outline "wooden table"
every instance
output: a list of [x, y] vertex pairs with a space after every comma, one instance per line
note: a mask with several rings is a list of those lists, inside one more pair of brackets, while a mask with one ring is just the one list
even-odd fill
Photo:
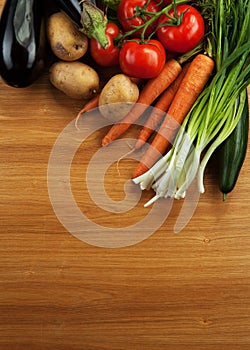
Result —
[[[46, 73], [34, 85], [25, 89], [14, 89], [0, 82], [0, 229], [1, 236], [0, 253], [0, 349], [7, 350], [47, 349], [60, 350], [129, 350], [180, 350], [185, 349], [210, 350], [248, 350], [250, 346], [250, 206], [249, 198], [250, 186], [249, 166], [250, 157], [248, 153], [235, 189], [223, 203], [217, 184], [216, 162], [212, 161], [207, 169], [205, 179], [206, 192], [200, 196], [194, 215], [182, 231], [176, 234], [172, 231], [184, 201], [176, 201], [164, 223], [152, 235], [136, 244], [126, 245], [126, 239], [119, 248], [98, 247], [72, 235], [56, 216], [49, 197], [47, 182], [48, 162], [57, 138], [65, 127], [74, 120], [81, 107], [81, 102], [69, 99], [49, 84]], [[90, 158], [99, 148], [101, 136], [106, 132], [103, 128], [91, 137], [77, 151], [72, 163], [71, 186], [77, 206], [87, 215], [89, 221], [111, 228], [111, 240], [122, 228], [140, 221], [148, 212], [142, 205], [151, 193], [143, 193], [140, 203], [127, 213], [115, 214], [99, 208], [93, 204], [87, 193], [83, 175]], [[119, 169], [114, 166], [108, 169], [106, 189], [115, 200], [124, 198], [123, 184], [129, 177], [136, 161], [125, 159], [120, 162]], [[68, 199], [62, 196], [62, 203]], [[0, 1], [1, 9], [4, 1]]]

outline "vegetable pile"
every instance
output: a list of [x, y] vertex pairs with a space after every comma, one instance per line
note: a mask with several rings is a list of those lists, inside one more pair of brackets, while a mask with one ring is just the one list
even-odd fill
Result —
[[[189, 186], [197, 175], [199, 189], [202, 194], [204, 190], [203, 180], [205, 167], [214, 152], [232, 133], [240, 121], [246, 101], [246, 88], [250, 81], [249, 51], [250, 47], [249, 37], [250, 27], [250, 18], [244, 14], [249, 12], [249, 1], [240, 1], [236, 3], [222, 0], [218, 2], [212, 1], [200, 1], [203, 5], [204, 15], [208, 16], [210, 29], [209, 40], [211, 47], [212, 56], [216, 64], [216, 71], [209, 84], [198, 97], [185, 119], [174, 140], [174, 144], [171, 150], [145, 174], [135, 178], [134, 182], [140, 184], [141, 188], [147, 188], [151, 186], [157, 194], [147, 205], [162, 197], [184, 198]], [[225, 168], [231, 168], [231, 172], [239, 172], [240, 165], [236, 168], [229, 156]], [[245, 143], [241, 147], [241, 158], [245, 157], [247, 139], [245, 135], [244, 139]], [[223, 193], [230, 192], [233, 187], [226, 189], [221, 186]], [[241, 135], [236, 143], [240, 143], [243, 135]], [[244, 134], [249, 131], [243, 130]], [[173, 115], [168, 111], [171, 117]]]
[[[48, 68], [50, 83], [69, 97], [82, 100], [83, 106], [76, 119], [76, 123], [86, 111], [99, 107], [101, 115], [114, 123], [102, 140], [102, 146], [107, 146], [133, 126], [145, 112], [150, 111], [137, 137], [134, 151], [146, 149], [141, 160], [132, 175], [133, 182], [143, 189], [154, 189], [155, 195], [145, 206], [149, 205], [161, 197], [183, 198], [195, 179], [198, 183], [199, 192], [204, 193], [204, 175], [207, 164], [213, 154], [218, 154], [220, 171], [219, 187], [225, 201], [227, 194], [235, 187], [247, 150], [249, 122], [247, 88], [250, 82], [250, 40], [250, 0], [196, 0], [105, 0], [97, 2], [93, 0], [45, 1], [43, 6], [37, 1], [6, 0], [0, 22], [0, 75], [5, 82], [14, 87], [25, 87], [31, 84]], [[111, 67], [114, 71], [104, 82], [99, 76]], [[117, 102], [123, 103], [124, 108], [117, 110]], [[27, 26], [27, 18], [31, 19]]]

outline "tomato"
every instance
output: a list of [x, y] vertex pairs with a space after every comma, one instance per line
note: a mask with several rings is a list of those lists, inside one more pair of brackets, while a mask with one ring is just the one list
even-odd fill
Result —
[[[145, 10], [151, 12], [159, 12], [160, 8], [156, 1], [152, 0], [121, 0], [121, 1], [118, 7], [117, 16], [119, 21], [122, 26], [123, 30], [127, 32], [134, 28], [132, 26], [139, 26], [144, 24], [150, 17], [146, 15], [140, 16], [141, 15], [136, 16], [136, 8], [143, 8], [145, 5]], [[155, 30], [157, 21], [148, 27], [145, 33], [146, 38]], [[137, 32], [133, 34], [133, 37], [140, 37], [142, 30], [138, 30]]]
[[106, 31], [106, 35], [108, 40], [108, 44], [107, 48], [103, 49], [96, 39], [91, 39], [90, 42], [90, 52], [92, 57], [95, 61], [98, 64], [102, 66], [110, 67], [119, 65], [119, 56], [120, 48], [114, 44], [114, 39], [118, 37], [120, 33], [120, 30], [118, 26], [114, 23], [109, 23], [107, 24]]
[[137, 78], [148, 79], [156, 77], [160, 73], [164, 66], [166, 59], [166, 53], [164, 48], [162, 44], [158, 41], [153, 39], [141, 44], [139, 40], [126, 41], [120, 51], [119, 61], [120, 63], [120, 68], [122, 69], [123, 73], [129, 76]]
[[[178, 18], [183, 13], [183, 17], [181, 23], [178, 25], [162, 26], [162, 23], [171, 21], [165, 14], [160, 16], [158, 23], [157, 36], [158, 40], [162, 43], [167, 50], [174, 52], [184, 53], [194, 48], [201, 40], [203, 38], [205, 29], [203, 17], [201, 15], [194, 7], [185, 4], [183, 5], [178, 5], [176, 9], [177, 14]], [[171, 17], [174, 17], [174, 9], [172, 9], [168, 12]]]

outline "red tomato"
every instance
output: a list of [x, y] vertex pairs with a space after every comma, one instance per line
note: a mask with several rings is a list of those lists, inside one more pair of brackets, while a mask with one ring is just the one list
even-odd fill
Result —
[[[146, 15], [143, 19], [141, 16], [136, 16], [136, 7], [143, 8], [145, 5], [145, 10], [151, 12], [158, 12], [160, 9], [159, 5], [153, 0], [121, 0], [120, 4], [119, 4], [117, 13], [118, 19], [122, 26], [125, 31], [130, 31], [135, 26], [139, 26], [145, 23], [150, 17]], [[150, 25], [147, 29], [145, 33], [145, 38], [149, 35], [155, 30], [156, 26], [156, 20], [154, 24]], [[133, 37], [140, 37], [142, 30], [138, 30], [137, 32], [133, 34]]]
[[135, 40], [126, 42], [121, 49], [119, 59], [120, 67], [125, 74], [132, 77], [146, 79], [154, 78], [160, 73], [164, 66], [166, 60], [166, 56], [165, 49], [159, 41], [151, 39], [146, 43], [141, 43]]
[[106, 29], [106, 35], [108, 39], [108, 44], [107, 48], [103, 49], [96, 39], [91, 39], [90, 42], [90, 52], [92, 57], [98, 65], [109, 67], [107, 66], [115, 66], [119, 65], [119, 56], [120, 48], [114, 44], [114, 39], [119, 36], [120, 32], [119, 27], [114, 23], [108, 23]]
[[[183, 5], [178, 5], [176, 10], [178, 17], [184, 12], [181, 24], [174, 26], [175, 25], [165, 26], [160, 26], [157, 30], [157, 35], [158, 39], [164, 46], [168, 50], [174, 52], [178, 52], [183, 53], [188, 51], [192, 49], [200, 42], [204, 35], [204, 21], [202, 15], [193, 7], [185, 4]], [[162, 23], [171, 21], [165, 14], [159, 17], [158, 25], [162, 25]], [[172, 18], [174, 15], [174, 9], [169, 10], [169, 14]]]

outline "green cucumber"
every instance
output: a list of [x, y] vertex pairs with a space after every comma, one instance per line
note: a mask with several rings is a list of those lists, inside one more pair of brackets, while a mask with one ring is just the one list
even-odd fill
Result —
[[248, 143], [249, 123], [249, 115], [248, 96], [246, 92], [246, 97], [243, 111], [240, 118], [238, 123], [233, 131], [225, 141], [224, 141], [219, 150], [219, 188], [223, 195], [223, 200], [227, 200], [226, 199], [227, 194], [231, 192], [234, 188], [238, 179], [242, 166], [244, 162], [247, 150]]

